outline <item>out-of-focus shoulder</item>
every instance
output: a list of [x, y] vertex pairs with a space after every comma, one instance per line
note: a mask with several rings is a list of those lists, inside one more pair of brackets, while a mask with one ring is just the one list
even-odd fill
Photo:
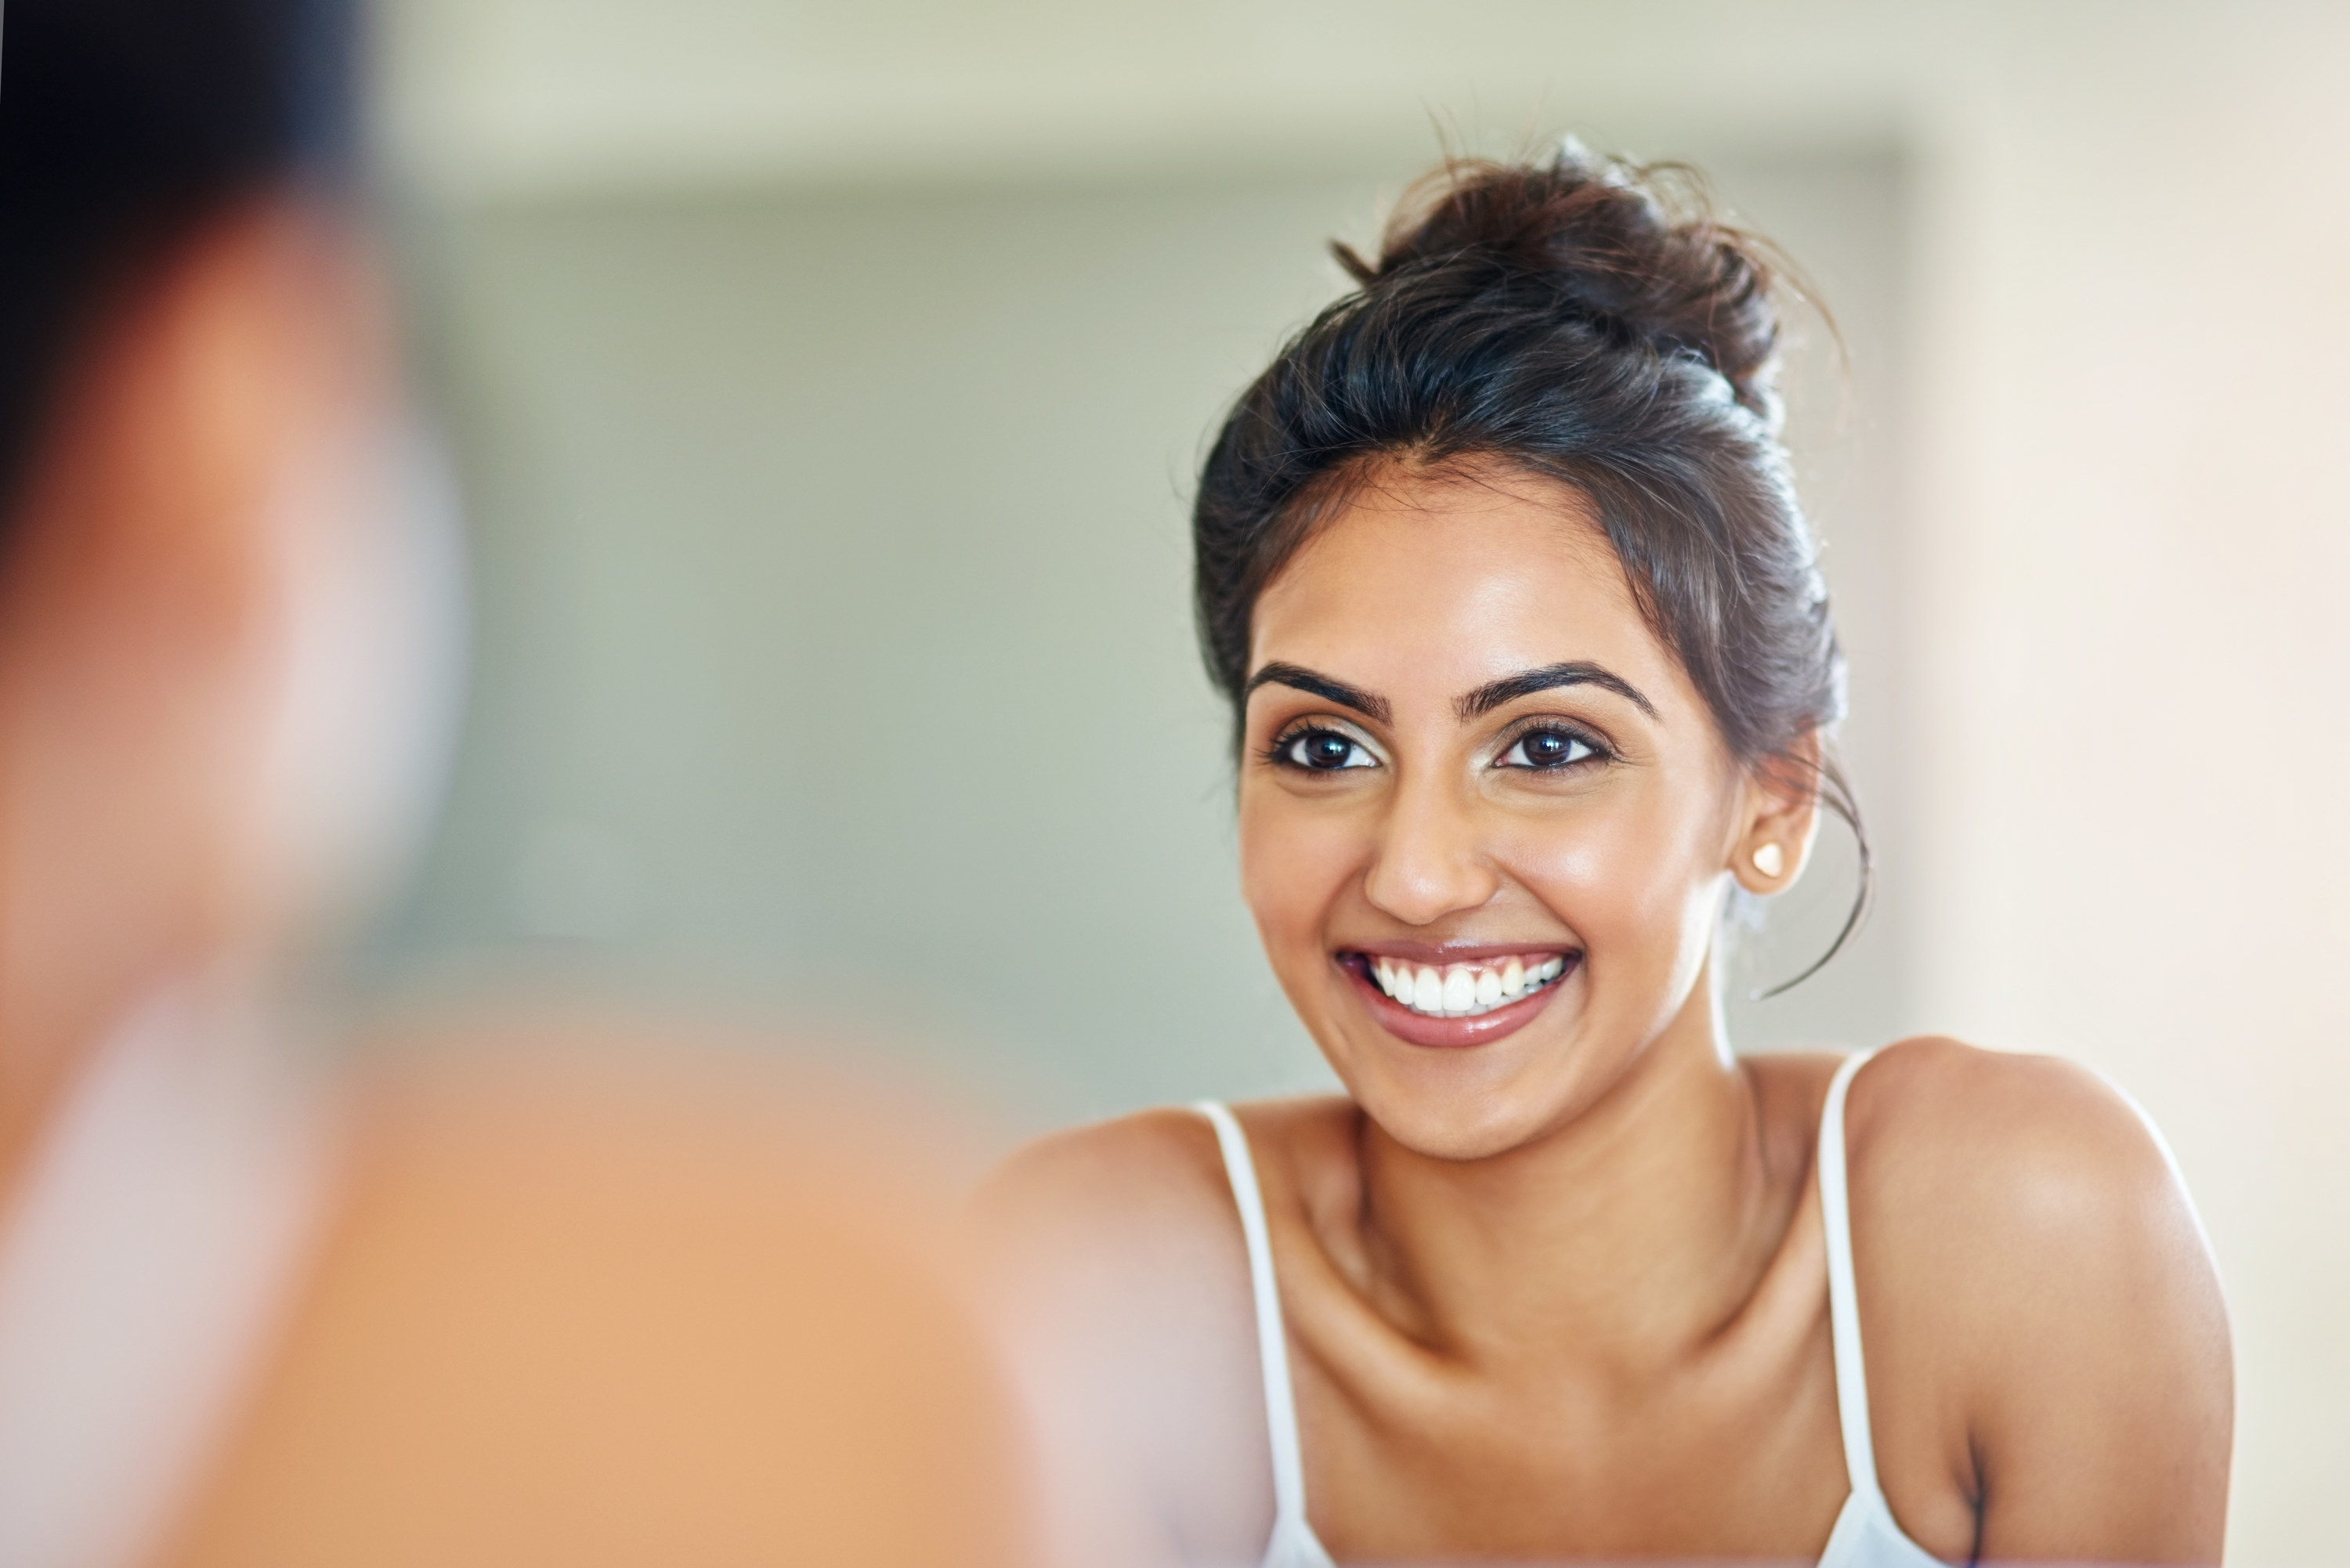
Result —
[[283, 1331], [175, 1543], [157, 1559], [191, 1568], [341, 1563], [630, 1560], [945, 1563], [1033, 1563], [1017, 1407], [948, 1251], [949, 1183], [886, 1112], [754, 1057], [636, 1050], [551, 1023], [528, 1031], [484, 1026], [434, 1058], [389, 1064], [347, 1091], [340, 1181]]
[[1159, 1107], [1043, 1135], [1016, 1148], [990, 1177], [986, 1189], [1019, 1189], [1039, 1184], [1055, 1188], [1072, 1180], [1087, 1185], [1103, 1180], [1151, 1182], [1221, 1172], [1213, 1131], [1203, 1116], [1190, 1108]]
[[1232, 1205], [1213, 1130], [1201, 1115], [1189, 1109], [1158, 1108], [1054, 1133], [1019, 1147], [983, 1181], [972, 1199], [972, 1218], [983, 1239], [998, 1249], [1076, 1243], [1089, 1251], [1164, 1245], [1204, 1233], [1220, 1238], [1234, 1227]]
[[1160, 1108], [1054, 1134], [1018, 1148], [974, 1193], [967, 1235], [997, 1339], [1035, 1420], [1052, 1490], [1066, 1503], [1057, 1511], [1086, 1542], [1066, 1552], [1069, 1562], [1153, 1562], [1162, 1547], [1132, 1536], [1137, 1521], [1173, 1519], [1224, 1549], [1261, 1528], [1251, 1504], [1266, 1474], [1262, 1420], [1252, 1409], [1257, 1382], [1248, 1266], [1238, 1217], [1211, 1125], [1196, 1111]]

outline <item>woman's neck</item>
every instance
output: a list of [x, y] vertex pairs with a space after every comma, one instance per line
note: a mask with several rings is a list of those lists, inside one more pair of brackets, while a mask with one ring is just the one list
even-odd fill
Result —
[[1599, 1100], [1565, 1127], [1497, 1157], [1461, 1162], [1417, 1155], [1364, 1119], [1359, 1142], [1363, 1240], [1378, 1308], [1422, 1344], [1473, 1362], [1600, 1358], [1626, 1372], [1669, 1364], [1719, 1332], [1749, 1299], [1785, 1232], [1797, 1171], [1771, 1161], [1752, 1077], [1724, 1049], [1708, 987], [1700, 981], [1690, 1003]]

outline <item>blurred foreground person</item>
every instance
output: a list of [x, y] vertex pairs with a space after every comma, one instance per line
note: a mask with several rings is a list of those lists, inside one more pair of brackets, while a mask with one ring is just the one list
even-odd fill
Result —
[[0, 1565], [87, 1568], [147, 1563], [1006, 1563], [1019, 1557], [1019, 1477], [991, 1371], [933, 1258], [920, 1178], [879, 1176], [892, 1147], [872, 1118], [786, 1112], [777, 1087], [746, 1060], [651, 1070], [618, 1030], [484, 1033], [361, 1089], [303, 1079], [272, 992], [395, 856], [427, 794], [452, 636], [447, 541], [414, 503], [383, 295], [351, 199], [350, 16], [305, 0], [9, 0], [0, 43]]

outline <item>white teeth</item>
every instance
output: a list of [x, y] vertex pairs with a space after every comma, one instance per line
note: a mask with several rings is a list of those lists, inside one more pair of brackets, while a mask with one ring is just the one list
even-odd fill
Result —
[[1442, 1012], [1442, 982], [1433, 968], [1423, 966], [1418, 969], [1414, 976], [1412, 995], [1408, 1005], [1423, 1013], [1437, 1014]]
[[1497, 967], [1455, 964], [1441, 971], [1431, 966], [1414, 966], [1383, 958], [1374, 959], [1368, 967], [1371, 977], [1385, 993], [1411, 1011], [1433, 1017], [1475, 1016], [1517, 999], [1560, 977], [1566, 966], [1563, 954], [1529, 963], [1514, 955]]
[[1454, 966], [1446, 972], [1443, 988], [1443, 1003], [1445, 1011], [1451, 1014], [1464, 1014], [1476, 1005], [1476, 983], [1475, 971], [1466, 966]]

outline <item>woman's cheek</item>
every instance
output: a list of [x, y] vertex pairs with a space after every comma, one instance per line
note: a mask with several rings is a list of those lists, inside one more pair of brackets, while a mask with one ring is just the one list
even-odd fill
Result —
[[[1595, 979], [1627, 975], [1626, 961], [1666, 959], [1668, 967], [1676, 967], [1687, 918], [1679, 878], [1659, 874], [1661, 862], [1672, 857], [1670, 840], [1675, 838], [1636, 809], [1618, 812], [1579, 814], [1575, 820], [1528, 834], [1513, 847], [1510, 858], [1516, 878], [1584, 943]], [[1634, 970], [1650, 967], [1639, 961]]]
[[1243, 894], [1276, 968], [1304, 953], [1320, 960], [1324, 922], [1362, 855], [1362, 833], [1348, 813], [1330, 809], [1332, 802], [1301, 802], [1274, 785], [1259, 784], [1245, 789], [1241, 805], [1239, 841]]
[[1576, 937], [1589, 945], [1619, 923], [1615, 907], [1627, 885], [1632, 860], [1613, 824], [1586, 819], [1521, 829], [1507, 844], [1501, 857], [1505, 869]]

